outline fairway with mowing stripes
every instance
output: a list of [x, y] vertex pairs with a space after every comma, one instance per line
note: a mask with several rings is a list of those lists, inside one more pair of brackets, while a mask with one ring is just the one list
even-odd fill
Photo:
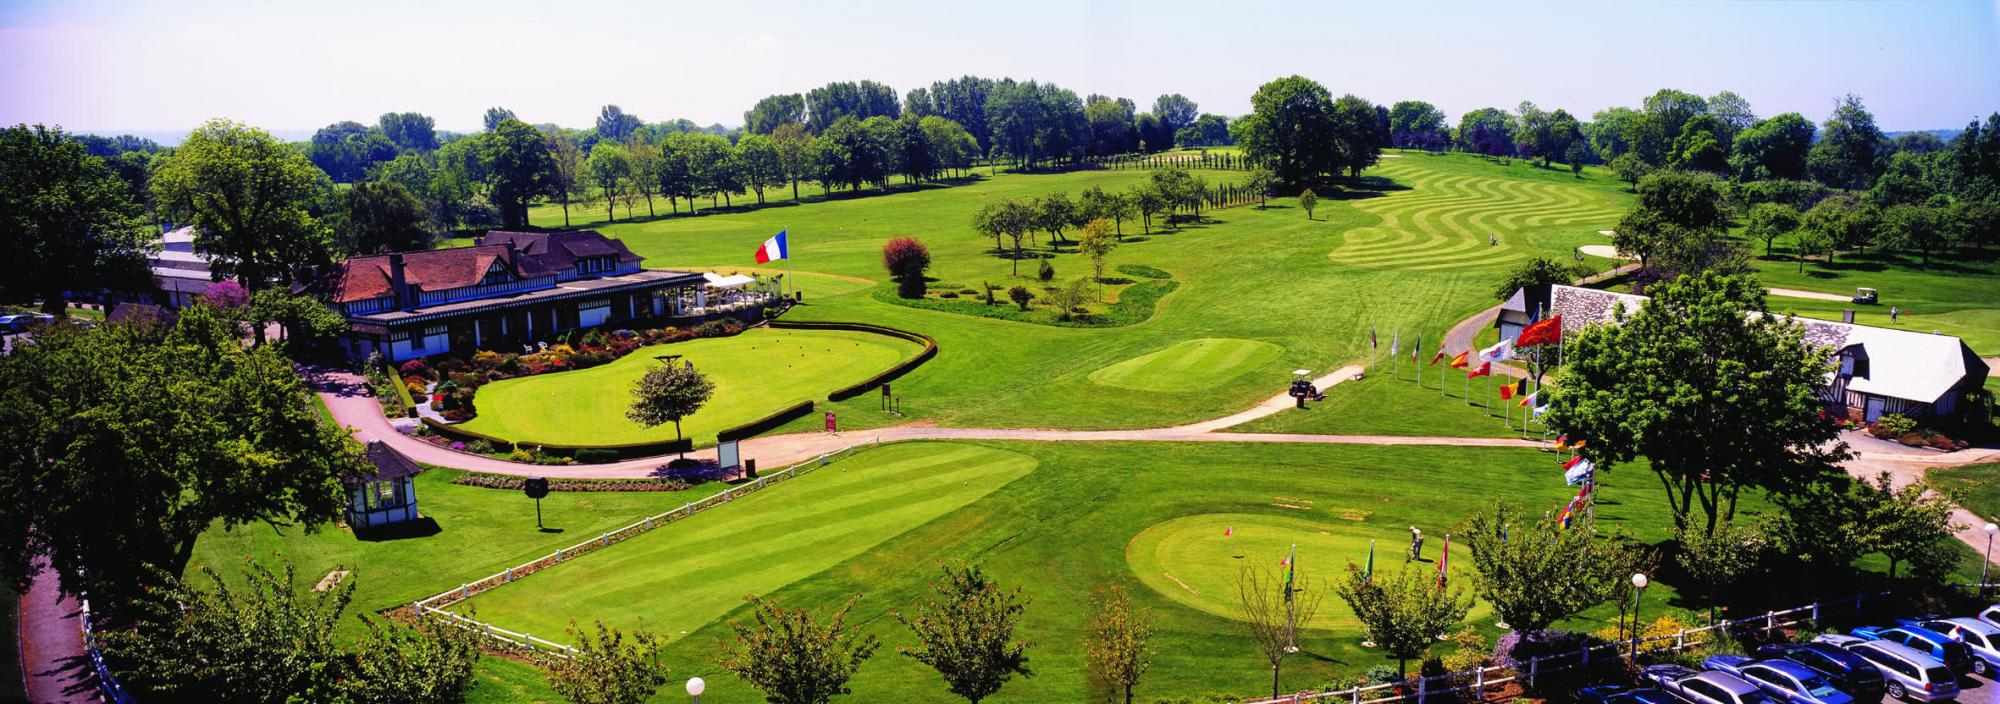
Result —
[[[571, 617], [597, 619], [621, 629], [643, 626], [673, 639], [719, 619], [743, 604], [743, 596], [768, 594], [847, 561], [914, 528], [967, 505], [1032, 470], [1037, 461], [1023, 454], [986, 447], [948, 443], [889, 445], [734, 501], [726, 509], [702, 513], [462, 602], [454, 610], [476, 610], [479, 619], [560, 642]], [[668, 500], [694, 498], [665, 495]]]
[[[1410, 190], [1391, 191], [1386, 196], [1353, 202], [1353, 208], [1380, 217], [1380, 223], [1351, 230], [1330, 255], [1334, 261], [1355, 266], [1421, 272], [1500, 272], [1538, 254], [1560, 254], [1580, 238], [1614, 226], [1626, 209], [1612, 192], [1562, 182], [1568, 174], [1536, 169], [1537, 180], [1518, 178], [1527, 163], [1506, 167], [1479, 164], [1483, 169], [1464, 168], [1477, 163], [1412, 154], [1404, 159], [1388, 160], [1368, 173], [1392, 179]], [[1488, 236], [1499, 234], [1499, 245], [1492, 245]]]
[[1179, 342], [1165, 349], [1106, 366], [1088, 375], [1092, 381], [1104, 385], [1146, 391], [1189, 391], [1217, 386], [1279, 357], [1284, 349], [1270, 343], [1245, 339], [1203, 338]]

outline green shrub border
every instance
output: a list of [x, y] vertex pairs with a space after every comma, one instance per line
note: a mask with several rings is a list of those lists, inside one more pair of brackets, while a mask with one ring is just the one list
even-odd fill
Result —
[[395, 388], [396, 392], [406, 411], [407, 417], [416, 418], [421, 415], [395, 363], [384, 363], [389, 381]]
[[745, 439], [781, 426], [795, 419], [811, 414], [815, 408], [815, 401], [807, 400], [788, 407], [777, 412], [741, 425], [721, 430], [717, 434], [718, 442]]
[[1074, 318], [1066, 321], [1053, 319], [1053, 314], [1044, 317], [1036, 312], [1020, 311], [1016, 305], [1004, 302], [991, 306], [976, 298], [944, 299], [903, 299], [890, 287], [877, 288], [872, 295], [878, 301], [910, 308], [1054, 327], [1081, 328], [1116, 328], [1144, 322], [1153, 316], [1157, 301], [1178, 288], [1178, 282], [1170, 279], [1145, 279], [1132, 284], [1122, 291], [1118, 300], [1100, 314]]
[[900, 338], [924, 345], [924, 349], [917, 355], [863, 381], [829, 393], [827, 401], [837, 402], [866, 393], [913, 370], [936, 356], [939, 348], [933, 337], [919, 333], [875, 324], [831, 321], [796, 321], [774, 320], [769, 323], [771, 327], [779, 329], [823, 329], [865, 332]]
[[693, 449], [692, 438], [682, 438], [677, 440], [611, 445], [566, 445], [511, 441], [460, 428], [425, 416], [421, 421], [435, 433], [460, 442], [486, 441], [500, 452], [510, 452], [522, 445], [537, 448], [544, 454], [555, 454], [575, 457], [580, 451], [587, 450], [610, 452], [615, 461], [642, 458], [689, 451]]

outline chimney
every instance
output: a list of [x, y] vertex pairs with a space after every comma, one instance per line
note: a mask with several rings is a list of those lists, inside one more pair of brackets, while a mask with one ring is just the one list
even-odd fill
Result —
[[408, 292], [405, 274], [403, 255], [399, 253], [390, 253], [388, 257], [390, 272], [390, 282], [394, 299], [395, 307], [400, 310], [406, 310], [413, 307], [411, 297]]

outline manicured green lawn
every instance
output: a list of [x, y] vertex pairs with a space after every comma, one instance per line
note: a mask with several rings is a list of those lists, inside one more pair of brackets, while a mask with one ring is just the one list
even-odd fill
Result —
[[699, 444], [713, 444], [716, 431], [748, 422], [804, 400], [823, 400], [828, 392], [861, 381], [921, 352], [918, 344], [884, 335], [847, 331], [756, 328], [732, 337], [699, 339], [644, 348], [610, 364], [580, 370], [503, 380], [480, 388], [477, 398], [479, 415], [462, 426], [469, 430], [520, 442], [559, 444], [625, 444], [675, 438], [673, 424], [647, 429], [625, 417], [635, 382], [669, 354], [693, 363], [717, 386], [710, 403], [681, 422], [681, 431]]
[[2000, 463], [1989, 463], [1929, 470], [1926, 476], [1928, 481], [1939, 488], [1958, 492], [1960, 506], [1990, 521], [2000, 521]]
[[1282, 348], [1269, 343], [1252, 340], [1204, 338], [1183, 341], [1161, 350], [1109, 365], [1091, 373], [1088, 378], [1097, 384], [1141, 391], [1189, 391], [1221, 385], [1282, 355]]
[[[1386, 361], [1360, 381], [1346, 381], [1325, 390], [1325, 401], [1309, 402], [1306, 409], [1288, 408], [1282, 412], [1227, 429], [1233, 432], [1264, 432], [1330, 434], [1433, 435], [1477, 437], [1518, 437], [1526, 409], [1515, 406], [1516, 401], [1502, 401], [1483, 378], [1471, 380], [1469, 401], [1463, 370], [1449, 369], [1442, 360], [1435, 366], [1400, 363], [1400, 377], [1393, 376]], [[1531, 425], [1529, 438], [1540, 437], [1542, 425], [1538, 422]], [[1428, 363], [1430, 354], [1420, 354], [1420, 362]], [[1502, 381], [1496, 376], [1491, 386], [1496, 389]], [[1503, 422], [1503, 410], [1512, 418]]]
[[[1917, 257], [1876, 252], [1863, 255], [1842, 252], [1831, 265], [1817, 260], [1809, 261], [1801, 274], [1796, 261], [1786, 254], [1781, 244], [1776, 258], [1755, 260], [1759, 274], [1765, 285], [1851, 296], [1857, 287], [1877, 288], [1880, 302], [1872, 306], [1771, 296], [1769, 303], [1774, 311], [1792, 310], [1804, 316], [1838, 320], [1844, 308], [1856, 308], [1859, 323], [1886, 326], [1891, 305], [1903, 310], [1899, 328], [1928, 332], [1934, 330], [1963, 338], [1974, 351], [1986, 356], [2000, 354], [2000, 277], [2000, 253], [1970, 250], [1940, 257], [1925, 265]], [[1761, 242], [1754, 245], [1761, 252]]]
[[[1506, 268], [1531, 253], [1566, 257], [1574, 245], [1605, 241], [1596, 232], [1613, 226], [1632, 197], [1608, 173], [1588, 168], [1580, 180], [1567, 173], [1458, 155], [1406, 153], [1369, 172], [1371, 189], [1324, 194], [1311, 221], [1292, 198], [1207, 212], [1206, 223], [1172, 231], [1126, 222], [1127, 242], [1110, 254], [1110, 265], [1142, 264], [1168, 271], [1180, 286], [1159, 301], [1152, 319], [1118, 328], [1078, 329], [987, 318], [886, 303], [872, 293], [889, 286], [880, 264], [879, 246], [890, 237], [918, 236], [934, 256], [929, 277], [951, 283], [1041, 286], [1039, 280], [1010, 277], [1011, 262], [993, 253], [993, 240], [972, 231], [972, 214], [997, 198], [1078, 192], [1095, 185], [1118, 191], [1147, 179], [1146, 170], [1088, 171], [1047, 175], [1003, 174], [962, 185], [856, 198], [816, 199], [686, 217], [590, 225], [621, 239], [656, 267], [743, 267], [764, 237], [788, 228], [796, 269], [880, 281], [872, 290], [808, 295], [807, 304], [787, 314], [797, 319], [869, 321], [930, 334], [941, 344], [940, 356], [895, 383], [905, 416], [884, 415], [873, 397], [830, 404], [850, 429], [925, 419], [946, 426], [1129, 428], [1173, 425], [1249, 407], [1283, 387], [1293, 369], [1329, 370], [1364, 357], [1367, 327], [1436, 336], [1458, 320], [1490, 304], [1490, 292]], [[1103, 383], [1101, 370], [1190, 341], [1211, 338], [1266, 342], [1282, 351], [1199, 388], [1138, 389]], [[1038, 236], [1060, 282], [1088, 271], [1088, 263], [1068, 248], [1052, 253]], [[533, 213], [537, 225], [560, 225], [560, 213], [543, 206]], [[1239, 180], [1241, 172], [1203, 171], [1212, 184]], [[1383, 249], [1377, 240], [1406, 230], [1413, 240]], [[804, 419], [780, 431], [809, 429], [818, 419]], [[1501, 247], [1485, 245], [1488, 230], [1501, 233]]]
[[1036, 461], [1027, 455], [977, 445], [909, 444], [883, 448], [735, 501], [728, 511], [709, 511], [618, 545], [599, 559], [584, 559], [480, 595], [454, 609], [478, 611], [479, 618], [561, 642], [567, 621], [581, 613], [621, 628], [644, 626], [676, 639], [721, 618], [740, 606], [745, 595], [769, 593], [849, 561], [881, 544], [965, 506], [1031, 471]]

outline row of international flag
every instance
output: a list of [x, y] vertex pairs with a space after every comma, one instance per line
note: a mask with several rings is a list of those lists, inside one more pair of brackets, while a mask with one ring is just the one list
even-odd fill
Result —
[[[1491, 346], [1478, 350], [1468, 349], [1450, 357], [1447, 366], [1454, 369], [1466, 369], [1466, 380], [1491, 376], [1493, 363], [1514, 359], [1518, 350], [1560, 342], [1562, 338], [1562, 320], [1560, 314], [1535, 321], [1523, 329], [1514, 339], [1501, 341]], [[1537, 417], [1546, 409], [1546, 400], [1542, 398], [1539, 389], [1530, 392], [1528, 380], [1524, 378], [1499, 388], [1501, 400], [1511, 400], [1518, 396], [1517, 407], [1533, 407]], [[1434, 367], [1449, 354], [1445, 343], [1441, 342], [1428, 364]], [[1410, 363], [1420, 363], [1422, 336], [1420, 332], [1409, 354]], [[1393, 334], [1389, 353], [1392, 359], [1400, 359], [1400, 330]], [[1369, 339], [1371, 349], [1379, 349], [1379, 338], [1375, 329], [1371, 324]]]

